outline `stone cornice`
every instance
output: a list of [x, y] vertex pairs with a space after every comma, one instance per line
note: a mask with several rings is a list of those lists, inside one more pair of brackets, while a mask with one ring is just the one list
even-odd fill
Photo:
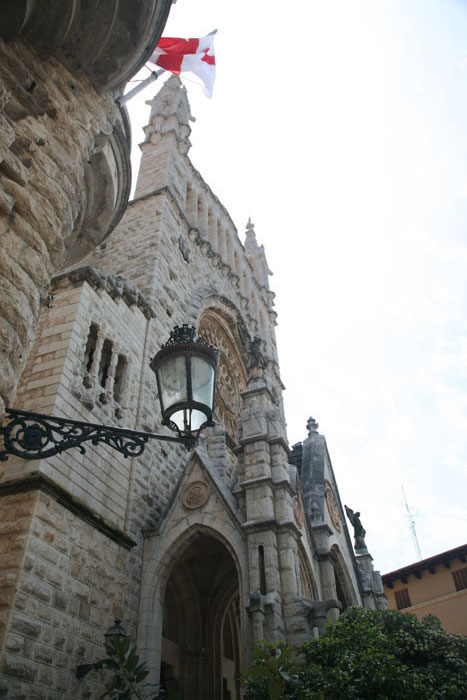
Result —
[[258, 519], [250, 520], [243, 523], [242, 526], [243, 530], [248, 534], [266, 531], [273, 531], [277, 534], [288, 532], [294, 536], [297, 540], [302, 538], [302, 534], [294, 522], [290, 521], [280, 521], [273, 518], [260, 518]]
[[238, 488], [244, 490], [252, 489], [258, 486], [266, 485], [270, 485], [273, 489], [284, 488], [288, 491], [291, 496], [296, 495], [289, 481], [285, 479], [281, 480], [274, 480], [269, 476], [264, 476], [251, 479], [245, 480], [239, 483]]
[[322, 521], [315, 523], [310, 521], [309, 525], [312, 532], [317, 534], [322, 533], [326, 534], [329, 537], [333, 535], [334, 534], [331, 528], [327, 524]]
[[48, 495], [61, 505], [121, 546], [128, 550], [138, 544], [121, 530], [109, 523], [101, 516], [92, 511], [89, 507], [47, 476], [36, 472], [21, 478], [11, 480], [0, 483], [0, 496], [22, 493], [33, 491], [39, 491]]
[[83, 282], [87, 282], [95, 289], [101, 289], [108, 293], [113, 299], [120, 298], [129, 306], [137, 305], [143, 313], [147, 319], [153, 318], [155, 314], [152, 308], [145, 298], [134, 285], [126, 281], [124, 278], [106, 273], [97, 268], [89, 266], [84, 266], [79, 268], [73, 269], [56, 276], [52, 280], [52, 287], [55, 288], [59, 286], [60, 282], [66, 279], [70, 280], [74, 285], [78, 285]]

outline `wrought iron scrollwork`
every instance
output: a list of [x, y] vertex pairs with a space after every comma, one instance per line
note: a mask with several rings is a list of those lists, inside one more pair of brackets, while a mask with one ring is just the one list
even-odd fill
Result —
[[0, 461], [6, 461], [11, 454], [27, 460], [45, 459], [75, 447], [85, 454], [83, 443], [90, 442], [93, 446], [102, 443], [118, 451], [125, 457], [138, 457], [142, 454], [149, 439], [155, 439], [186, 444], [186, 440], [171, 436], [164, 436], [89, 423], [13, 409], [7, 409], [4, 425], [0, 429], [0, 434], [3, 438], [3, 449], [0, 449]]

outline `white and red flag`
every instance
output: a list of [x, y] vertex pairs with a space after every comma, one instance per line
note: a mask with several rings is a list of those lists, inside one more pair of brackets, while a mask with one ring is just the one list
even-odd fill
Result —
[[203, 81], [205, 94], [211, 98], [215, 77], [216, 67], [213, 43], [215, 31], [205, 37], [188, 39], [180, 38], [162, 38], [148, 61], [177, 75], [186, 71], [194, 73]]

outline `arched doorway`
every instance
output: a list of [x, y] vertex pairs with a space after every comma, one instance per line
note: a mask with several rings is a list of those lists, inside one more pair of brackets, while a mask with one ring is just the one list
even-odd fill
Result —
[[166, 587], [163, 610], [161, 684], [166, 691], [169, 700], [240, 700], [240, 640], [239, 585], [237, 571], [233, 558], [222, 542], [200, 531], [191, 539], [187, 547], [174, 563]]

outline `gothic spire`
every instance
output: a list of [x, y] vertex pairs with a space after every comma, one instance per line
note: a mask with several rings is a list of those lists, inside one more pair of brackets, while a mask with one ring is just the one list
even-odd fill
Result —
[[175, 75], [171, 75], [165, 82], [153, 98], [145, 103], [151, 106], [151, 111], [148, 125], [145, 127], [146, 141], [149, 141], [152, 134], [157, 132], [161, 134], [167, 133], [171, 131], [175, 133], [178, 142], [183, 141], [185, 145], [185, 152], [188, 152], [190, 146], [189, 137], [191, 131], [190, 122], [195, 120], [192, 116], [186, 90], [179, 77]]

